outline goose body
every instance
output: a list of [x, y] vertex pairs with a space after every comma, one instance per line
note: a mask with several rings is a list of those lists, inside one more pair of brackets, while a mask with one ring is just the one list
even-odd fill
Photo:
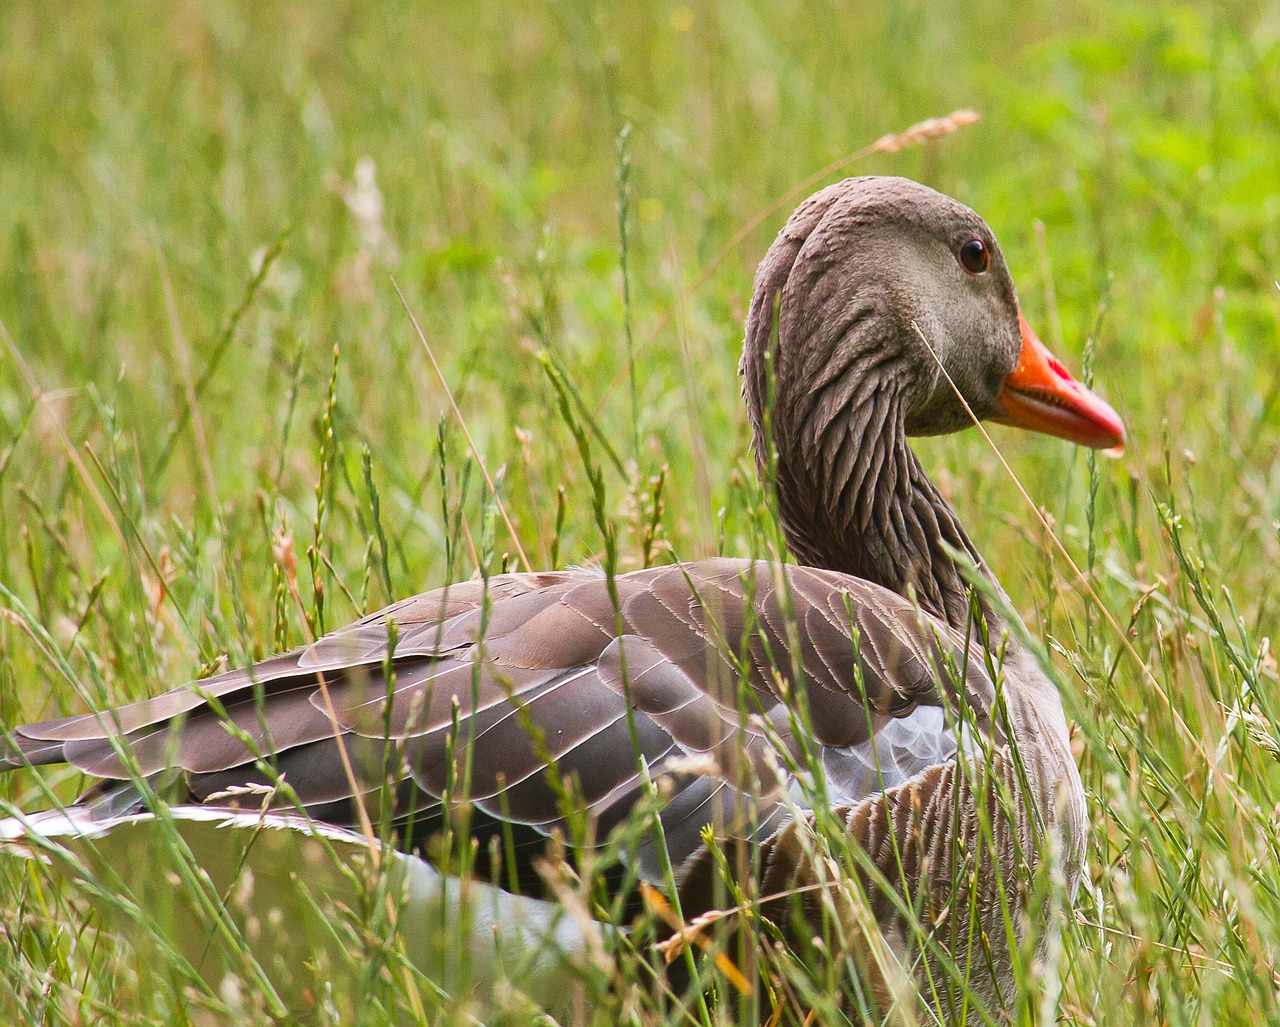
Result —
[[[72, 813], [51, 815], [62, 836], [88, 824], [147, 816], [134, 780], [176, 776], [187, 805], [232, 818], [240, 802], [350, 828], [394, 770], [395, 821], [428, 839], [466, 796], [481, 854], [495, 837], [506, 847], [538, 852], [552, 835], [576, 837], [569, 808], [588, 810], [597, 840], [625, 822], [661, 781], [661, 833], [637, 840], [623, 859], [632, 875], [659, 885], [672, 868], [686, 917], [723, 901], [704, 831], [751, 846], [761, 896], [799, 892], [801, 912], [820, 919], [818, 891], [832, 883], [807, 834], [817, 796], [851, 835], [866, 907], [844, 907], [850, 946], [873, 947], [865, 911], [920, 981], [947, 959], [970, 981], [970, 996], [994, 1009], [1014, 995], [1014, 953], [1002, 902], [1022, 921], [1026, 876], [1037, 867], [1046, 830], [1058, 836], [1066, 888], [1074, 893], [1082, 866], [1087, 821], [1059, 694], [1009, 629], [1001, 593], [956, 517], [910, 452], [907, 436], [962, 430], [976, 417], [996, 419], [1101, 447], [1121, 444], [1124, 430], [1111, 408], [1073, 381], [1027, 328], [999, 248], [984, 222], [960, 203], [904, 179], [860, 178], [836, 184], [808, 199], [782, 230], [758, 271], [741, 370], [760, 465], [776, 483], [779, 516], [798, 565], [721, 559], [640, 570], [611, 579], [589, 570], [510, 574], [459, 583], [406, 599], [301, 649], [121, 708], [13, 728], [5, 766], [68, 763], [102, 780]], [[930, 946], [904, 911], [915, 908], [947, 927]], [[40, 828], [38, 814], [0, 832], [19, 839]], [[972, 595], [956, 553], [988, 580]], [[982, 649], [983, 638], [1002, 640], [1003, 658]], [[788, 921], [787, 909], [766, 903], [765, 913]]]

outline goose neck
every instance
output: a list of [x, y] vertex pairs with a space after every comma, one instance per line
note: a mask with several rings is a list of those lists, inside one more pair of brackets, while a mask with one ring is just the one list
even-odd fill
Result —
[[985, 565], [951, 506], [930, 480], [907, 441], [899, 392], [890, 383], [839, 405], [840, 415], [828, 418], [819, 399], [798, 421], [808, 429], [794, 439], [779, 438], [777, 489], [779, 509], [790, 550], [800, 562], [855, 575], [917, 600], [923, 609], [962, 630], [970, 619], [968, 589], [953, 553], [961, 554], [985, 573]]

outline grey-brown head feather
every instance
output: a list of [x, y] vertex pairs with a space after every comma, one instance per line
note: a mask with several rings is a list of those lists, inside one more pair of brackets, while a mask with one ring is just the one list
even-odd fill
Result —
[[[776, 239], [758, 270], [741, 365], [743, 388], [762, 470], [769, 470], [768, 445], [774, 446], [778, 504], [791, 549], [802, 562], [838, 569], [880, 583], [900, 594], [914, 588], [925, 608], [959, 626], [967, 614], [963, 582], [945, 548], [949, 545], [982, 564], [965, 532], [918, 465], [906, 442], [907, 436], [957, 431], [972, 422], [956, 388], [979, 418], [997, 412], [1000, 386], [1016, 364], [1021, 345], [1016, 292], [998, 245], [982, 218], [957, 201], [904, 178], [849, 178], [814, 195], [798, 209]], [[959, 247], [972, 238], [981, 238], [992, 256], [988, 273], [969, 275], [955, 257]]]

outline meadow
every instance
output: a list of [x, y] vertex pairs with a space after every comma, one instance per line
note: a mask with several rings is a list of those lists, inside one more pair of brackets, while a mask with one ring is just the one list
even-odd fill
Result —
[[[820, 2], [303, 4], [181, 0], [171, 5], [7, 3], [0, 18], [0, 725], [79, 711], [64, 665], [100, 704], [125, 702], [301, 642], [400, 597], [489, 568], [585, 564], [605, 552], [592, 489], [616, 537], [618, 567], [754, 551], [762, 516], [736, 370], [755, 263], [801, 196], [846, 174], [905, 174], [959, 198], [983, 215], [1001, 240], [1029, 322], [1124, 415], [1131, 444], [1117, 461], [995, 427], [991, 436], [1043, 519], [978, 432], [915, 444], [1032, 630], [1054, 656], [1090, 800], [1089, 881], [1062, 918], [1053, 960], [1029, 974], [1014, 1015], [1023, 1024], [1242, 1024], [1280, 1022], [1280, 677], [1273, 645], [1280, 593], [1280, 6], [1265, 2]], [[0, 1021], [61, 1024], [259, 1022], [270, 1012], [203, 987], [120, 938], [39, 914], [79, 908], [29, 865], [0, 860]], [[578, 1013], [585, 1023], [727, 1022], [730, 1012], [651, 999], [637, 977]], [[961, 109], [982, 119], [899, 151], [859, 154], [880, 137]], [[363, 1012], [372, 1024], [417, 1010], [399, 976]], [[27, 810], [45, 804], [33, 773], [0, 777], [0, 798]], [[464, 1006], [433, 1011], [430, 1022], [473, 1022]], [[68, 800], [82, 782], [63, 773], [46, 778]]]

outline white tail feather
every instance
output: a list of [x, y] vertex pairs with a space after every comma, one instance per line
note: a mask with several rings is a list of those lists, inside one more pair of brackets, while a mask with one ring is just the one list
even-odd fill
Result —
[[[418, 981], [421, 993], [484, 1001], [503, 980], [542, 1007], [561, 1008], [572, 998], [579, 975], [573, 970], [589, 946], [582, 927], [557, 904], [504, 892], [487, 884], [444, 876], [424, 860], [394, 852], [384, 854], [378, 871], [364, 837], [288, 814], [220, 812], [200, 807], [172, 807], [164, 824], [152, 812], [95, 821], [86, 811], [72, 807], [0, 819], [0, 854], [32, 858], [81, 887], [111, 927], [130, 940], [173, 948], [194, 966], [216, 992], [226, 993], [228, 975], [244, 975], [246, 948], [287, 1007], [295, 1009], [315, 1004], [318, 995], [347, 995], [358, 1003], [359, 978], [371, 957], [368, 941], [381, 933], [426, 980]], [[199, 885], [222, 906], [244, 945], [228, 944], [192, 896]], [[377, 891], [383, 872], [388, 889]]]

